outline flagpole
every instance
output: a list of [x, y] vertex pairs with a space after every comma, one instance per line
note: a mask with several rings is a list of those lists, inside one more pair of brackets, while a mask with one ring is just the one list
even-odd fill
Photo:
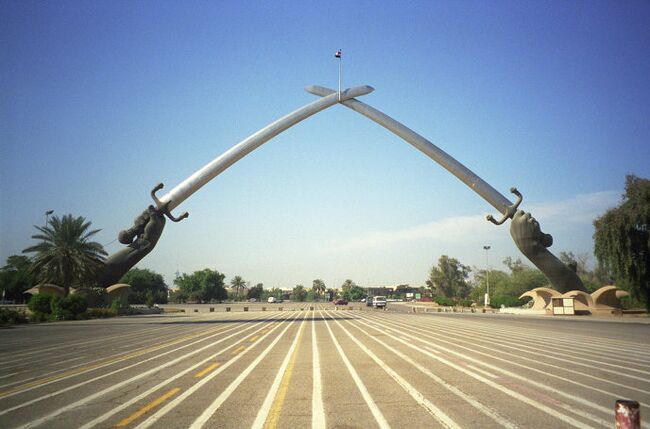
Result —
[[340, 102], [341, 100], [341, 83], [342, 63], [342, 51], [340, 50], [338, 51], [339, 55], [338, 54], [339, 63], [338, 90], [338, 98]]

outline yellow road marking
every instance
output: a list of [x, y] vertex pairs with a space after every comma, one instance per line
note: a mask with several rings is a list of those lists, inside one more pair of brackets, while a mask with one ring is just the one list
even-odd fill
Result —
[[294, 365], [297, 358], [301, 340], [303, 333], [302, 325], [297, 343], [286, 369], [274, 401], [264, 425], [264, 429], [275, 429], [279, 421], [282, 409], [286, 396], [291, 378]]
[[242, 345], [243, 346], [241, 346], [234, 350], [231, 354], [234, 355], [241, 353], [246, 347]]
[[116, 357], [97, 362], [91, 365], [81, 367], [48, 377], [26, 383], [4, 391], [0, 391], [0, 398], [19, 391], [30, 388], [71, 376], [79, 374], [99, 368], [103, 366], [119, 362], [158, 350], [184, 341], [193, 339], [201, 336], [215, 333], [227, 328], [219, 328], [218, 330], [202, 332], [185, 336], [174, 340], [147, 348], [139, 351], [116, 356]]
[[169, 391], [163, 395], [141, 408], [137, 411], [128, 417], [118, 422], [114, 427], [123, 427], [128, 425], [135, 420], [141, 416], [164, 402], [176, 394], [182, 389], [178, 388], [174, 388]]
[[249, 339], [250, 342], [255, 342], [259, 337], [260, 336], [255, 336]]
[[195, 374], [194, 378], [201, 378], [213, 370], [220, 366], [220, 363], [217, 362], [210, 365], [201, 371]]

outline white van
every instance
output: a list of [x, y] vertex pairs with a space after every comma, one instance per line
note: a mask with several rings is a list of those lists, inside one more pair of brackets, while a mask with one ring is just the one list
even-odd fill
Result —
[[374, 296], [372, 300], [372, 306], [375, 308], [382, 308], [386, 307], [386, 297], [384, 296]]

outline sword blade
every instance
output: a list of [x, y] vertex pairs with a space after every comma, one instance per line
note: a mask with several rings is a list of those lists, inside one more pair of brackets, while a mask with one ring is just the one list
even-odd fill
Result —
[[160, 198], [159, 208], [169, 202], [167, 209], [171, 210], [178, 206], [195, 192], [236, 162], [272, 138], [294, 125], [315, 114], [344, 100], [365, 95], [371, 92], [375, 89], [368, 86], [358, 86], [347, 90], [341, 93], [341, 101], [336, 93], [325, 96], [298, 109], [266, 126], [234, 146], [197, 171]]
[[[382, 112], [356, 99], [348, 99], [340, 102], [345, 106], [365, 116], [398, 136], [432, 159], [459, 179], [496, 209], [503, 214], [508, 213], [508, 207], [512, 205], [511, 201], [473, 172], [447, 153], [414, 131]], [[337, 91], [319, 86], [307, 86], [306, 91], [321, 97], [331, 97]]]

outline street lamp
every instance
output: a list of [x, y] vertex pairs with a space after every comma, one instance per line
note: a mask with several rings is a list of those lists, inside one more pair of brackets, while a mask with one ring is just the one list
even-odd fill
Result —
[[486, 282], [487, 286], [486, 293], [484, 297], [484, 304], [486, 307], [490, 304], [489, 289], [489, 267], [488, 252], [491, 248], [491, 246], [490, 245], [486, 245], [482, 247], [485, 251], [486, 255]]
[[46, 224], [45, 222], [45, 227], [47, 228], [49, 220], [49, 216], [55, 211], [53, 210], [48, 210], [45, 212]]

